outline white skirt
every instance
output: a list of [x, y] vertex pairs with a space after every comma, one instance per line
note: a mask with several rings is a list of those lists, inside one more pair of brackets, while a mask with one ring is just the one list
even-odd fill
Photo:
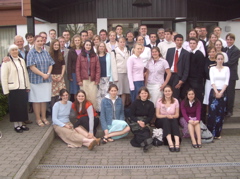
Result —
[[34, 84], [30, 83], [31, 91], [30, 89], [29, 96], [29, 102], [38, 103], [44, 102], [48, 102], [51, 101], [51, 94], [52, 92], [51, 87], [52, 89], [51, 81], [50, 83], [46, 83]]
[[209, 103], [209, 97], [211, 89], [212, 88], [210, 80], [206, 80], [205, 86], [205, 90], [203, 104], [208, 105]]
[[161, 85], [159, 84], [147, 84], [147, 87], [149, 91], [150, 95], [150, 101], [151, 101], [153, 102], [155, 107], [156, 107], [156, 103], [158, 99], [162, 97], [162, 91], [160, 91], [160, 89]]

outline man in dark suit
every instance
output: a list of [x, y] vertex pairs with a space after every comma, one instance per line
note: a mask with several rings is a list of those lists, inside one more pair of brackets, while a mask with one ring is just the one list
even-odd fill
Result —
[[208, 42], [207, 34], [208, 32], [207, 33], [207, 28], [203, 26], [202, 28], [201, 26], [201, 34], [199, 36], [201, 40], [205, 41], [205, 43]]
[[34, 34], [32, 33], [27, 33], [25, 36], [26, 41], [27, 39], [28, 44], [24, 46], [24, 47], [26, 51], [30, 51], [34, 46]]
[[56, 30], [55, 29], [51, 29], [50, 31], [49, 29], [49, 33], [50, 41], [45, 44], [48, 46], [50, 46], [51, 41], [56, 39]]
[[176, 47], [172, 48], [169, 48], [167, 52], [166, 59], [168, 61], [172, 74], [168, 84], [172, 87], [173, 91], [173, 97], [180, 99], [180, 94], [182, 85], [185, 83], [188, 77], [189, 69], [189, 60], [190, 56], [189, 52], [182, 48], [183, 41], [183, 37], [181, 34], [177, 34], [176, 36], [175, 34], [174, 40], [176, 44]]
[[65, 46], [68, 50], [69, 49], [71, 48], [70, 44], [71, 46], [71, 39], [70, 41], [71, 36], [70, 35], [70, 31], [68, 30], [64, 30], [62, 34], [63, 38], [64, 36], [65, 42]]
[[157, 35], [154, 33], [150, 33], [149, 38], [150, 36], [150, 43], [147, 45], [145, 46], [147, 47], [151, 48], [150, 49], [154, 47], [157, 47], [158, 43], [156, 42], [157, 40]]
[[238, 63], [240, 56], [240, 50], [234, 45], [235, 39], [235, 35], [231, 33], [230, 33], [226, 35], [227, 47], [225, 50], [228, 56], [228, 62], [225, 64], [229, 67], [230, 71], [230, 77], [229, 84], [227, 88], [227, 112], [226, 116], [228, 116], [228, 117], [232, 116], [233, 110], [234, 101], [235, 97], [235, 92], [236, 80], [239, 80], [238, 73]]

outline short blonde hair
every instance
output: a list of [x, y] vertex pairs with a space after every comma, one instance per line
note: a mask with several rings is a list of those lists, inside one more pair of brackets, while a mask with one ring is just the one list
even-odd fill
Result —
[[18, 50], [18, 46], [14, 44], [10, 45], [8, 49], [8, 53], [10, 53], [11, 50], [16, 49]]

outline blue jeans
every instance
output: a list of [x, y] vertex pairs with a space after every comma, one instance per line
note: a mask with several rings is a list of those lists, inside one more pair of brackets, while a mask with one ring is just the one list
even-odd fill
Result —
[[131, 90], [130, 93], [132, 102], [135, 101], [138, 94], [139, 89], [144, 86], [144, 81], [137, 81], [133, 82], [134, 84], [134, 90]]

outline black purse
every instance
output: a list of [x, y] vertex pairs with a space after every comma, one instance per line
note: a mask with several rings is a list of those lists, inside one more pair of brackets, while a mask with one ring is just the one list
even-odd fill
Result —
[[[129, 125], [131, 129], [132, 132], [136, 132], [137, 131], [142, 130], [142, 127], [136, 122], [130, 122]], [[144, 119], [148, 118], [145, 116], [140, 116], [136, 118], [140, 121], [144, 121]]]

